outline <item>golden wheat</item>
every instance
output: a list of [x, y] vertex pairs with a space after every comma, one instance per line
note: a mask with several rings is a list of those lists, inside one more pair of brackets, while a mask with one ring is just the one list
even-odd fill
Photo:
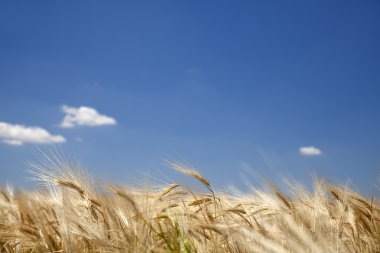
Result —
[[34, 179], [44, 185], [39, 190], [25, 192], [8, 187], [0, 189], [0, 252], [300, 252], [380, 252], [380, 209], [379, 202], [373, 198], [369, 200], [348, 189], [328, 184], [315, 179], [314, 192], [309, 192], [296, 183], [289, 184], [292, 195], [288, 196], [273, 187], [273, 191], [253, 190], [249, 193], [236, 194], [214, 191], [209, 181], [197, 172], [176, 164], [172, 164], [173, 168], [196, 179], [208, 189], [208, 193], [195, 192], [178, 184], [165, 185], [156, 190], [108, 185], [103, 188], [97, 187], [83, 170], [65, 160], [45, 157], [45, 162], [38, 164], [32, 164]]

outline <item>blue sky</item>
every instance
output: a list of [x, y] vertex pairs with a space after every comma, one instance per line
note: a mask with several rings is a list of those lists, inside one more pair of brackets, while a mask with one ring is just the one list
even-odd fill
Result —
[[[309, 183], [311, 171], [334, 182], [345, 182], [349, 178], [355, 187], [366, 194], [379, 194], [375, 185], [380, 172], [380, 1], [271, 1], [0, 1], [0, 183], [11, 182], [24, 187], [27, 176], [25, 161], [36, 161], [35, 148], [49, 149], [50, 145], [60, 145], [65, 154], [82, 162], [96, 178], [123, 182], [142, 177], [146, 174], [165, 180], [175, 180], [180, 176], [166, 168], [165, 159], [191, 163], [217, 187], [233, 184], [240, 187], [246, 179], [254, 182], [259, 174], [277, 182], [281, 177], [293, 178]], [[301, 147], [309, 148], [309, 155], [300, 154]]]

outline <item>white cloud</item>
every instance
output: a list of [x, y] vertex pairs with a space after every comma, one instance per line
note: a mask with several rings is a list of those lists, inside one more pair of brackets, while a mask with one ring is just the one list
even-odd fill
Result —
[[15, 124], [12, 124], [4, 122], [0, 122], [0, 140], [6, 144], [19, 146], [25, 143], [35, 143], [39, 144], [50, 143], [61, 143], [65, 142], [65, 138], [60, 135], [52, 135], [46, 130], [40, 127], [34, 126], [27, 126]]
[[310, 146], [306, 147], [300, 147], [299, 150], [300, 154], [306, 156], [317, 156], [322, 155], [322, 151], [320, 149], [313, 146]]
[[77, 136], [76, 138], [75, 136], [75, 140], [78, 142], [83, 142], [84, 141], [83, 138]]
[[66, 105], [62, 105], [61, 110], [66, 114], [61, 123], [61, 127], [66, 128], [72, 128], [76, 126], [90, 126], [95, 127], [93, 126], [110, 125], [115, 125], [116, 121], [114, 118], [104, 115], [98, 113], [96, 109], [90, 107], [82, 106], [78, 108], [72, 107]]

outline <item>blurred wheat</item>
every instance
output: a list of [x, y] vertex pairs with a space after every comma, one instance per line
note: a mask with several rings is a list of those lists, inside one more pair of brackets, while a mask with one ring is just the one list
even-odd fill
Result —
[[34, 179], [45, 186], [35, 191], [16, 191], [8, 187], [0, 189], [0, 252], [300, 252], [380, 252], [380, 203], [374, 199], [367, 199], [348, 189], [331, 185], [316, 179], [313, 192], [309, 192], [296, 183], [290, 184], [289, 188], [292, 193], [289, 197], [277, 189], [271, 191], [253, 190], [248, 194], [231, 194], [214, 191], [209, 181], [197, 172], [176, 164], [172, 164], [173, 168], [192, 177], [206, 187], [206, 193], [192, 191], [178, 184], [172, 184], [149, 190], [145, 188], [132, 188], [108, 185], [103, 188], [95, 187], [89, 176], [81, 169], [65, 160], [46, 157], [41, 164], [31, 164]]

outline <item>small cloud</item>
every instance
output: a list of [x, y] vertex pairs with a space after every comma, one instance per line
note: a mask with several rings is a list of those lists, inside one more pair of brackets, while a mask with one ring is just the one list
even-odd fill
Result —
[[96, 109], [90, 107], [82, 106], [78, 108], [72, 107], [66, 106], [68, 105], [62, 105], [61, 110], [66, 114], [62, 121], [60, 125], [63, 128], [72, 128], [76, 126], [88, 126], [95, 127], [93, 126], [111, 125], [115, 125], [116, 121], [114, 118], [104, 115], [98, 113]]
[[46, 130], [40, 127], [34, 126], [27, 126], [16, 124], [12, 124], [4, 122], [0, 122], [0, 140], [4, 143], [15, 146], [20, 146], [26, 143], [44, 144], [51, 143], [62, 143], [66, 141], [64, 137], [60, 135], [52, 135]]
[[3, 143], [7, 143], [6, 144], [15, 146], [19, 146], [23, 145], [23, 142], [19, 140], [11, 139], [5, 139], [4, 141], [3, 139]]
[[300, 154], [306, 156], [317, 156], [322, 155], [322, 151], [320, 149], [313, 146], [310, 146], [306, 147], [300, 147], [299, 150]]
[[83, 142], [84, 141], [83, 138], [77, 136], [76, 138], [75, 136], [75, 140], [78, 142]]

